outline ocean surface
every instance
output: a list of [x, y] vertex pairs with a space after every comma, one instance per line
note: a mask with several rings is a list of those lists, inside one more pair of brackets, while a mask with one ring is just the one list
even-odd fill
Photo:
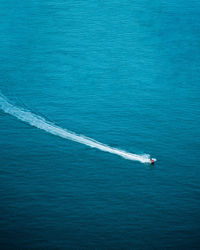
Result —
[[[196, 0], [187, 1], [157, 0], [113, 0], [109, 1], [81, 0], [0, 0], [0, 249], [198, 249], [200, 245], [200, 75], [200, 2]], [[153, 166], [148, 163], [150, 157], [156, 158], [157, 162]]]

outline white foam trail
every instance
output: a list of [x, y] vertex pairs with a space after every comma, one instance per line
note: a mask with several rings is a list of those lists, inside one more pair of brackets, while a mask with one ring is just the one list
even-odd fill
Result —
[[22, 121], [27, 123], [33, 126], [43, 130], [54, 135], [83, 144], [87, 145], [87, 146], [99, 149], [99, 150], [107, 152], [118, 155], [126, 159], [132, 160], [134, 161], [138, 161], [142, 163], [150, 163], [150, 159], [149, 155], [140, 155], [134, 154], [108, 146], [92, 139], [81, 135], [76, 134], [72, 132], [62, 128], [48, 121], [41, 117], [21, 108], [17, 107], [13, 105], [1, 94], [0, 95], [0, 107], [4, 112], [9, 114], [17, 118]]

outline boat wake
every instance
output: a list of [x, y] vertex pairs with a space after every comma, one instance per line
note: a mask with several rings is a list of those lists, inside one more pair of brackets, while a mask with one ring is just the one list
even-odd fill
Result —
[[88, 146], [94, 148], [117, 155], [129, 160], [138, 161], [142, 163], [151, 163], [150, 156], [146, 154], [140, 155], [130, 153], [120, 149], [114, 148], [82, 135], [79, 135], [71, 131], [69, 131], [58, 126], [53, 123], [48, 121], [41, 117], [27, 110], [15, 106], [8, 101], [6, 97], [1, 94], [0, 95], [0, 107], [4, 112], [9, 114], [30, 125], [45, 131], [49, 133], [59, 137], [77, 142]]

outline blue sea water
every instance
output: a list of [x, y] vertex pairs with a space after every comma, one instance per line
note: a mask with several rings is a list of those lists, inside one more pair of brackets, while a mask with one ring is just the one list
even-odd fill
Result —
[[110, 146], [136, 154], [148, 154], [158, 159], [154, 166], [124, 159], [116, 155], [94, 149], [70, 140], [66, 140], [29, 125], [0, 110], [0, 249], [198, 249], [200, 244], [200, 172], [199, 167], [200, 157], [200, 100], [200, 5], [200, 1], [144, 0], [104, 1], [24, 0], [0, 0], [0, 91], [13, 105], [29, 111], [63, 128], [94, 139]]

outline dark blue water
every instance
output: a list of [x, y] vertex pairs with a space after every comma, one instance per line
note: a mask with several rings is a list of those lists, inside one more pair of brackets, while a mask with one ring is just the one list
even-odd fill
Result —
[[0, 110], [0, 241], [1, 249], [174, 249], [198, 249], [200, 242], [200, 172], [199, 168], [200, 132], [200, 85], [200, 3], [194, 0], [188, 1], [157, 1], [143, 0], [107, 1], [21, 0], [0, 0], [0, 91], [14, 105], [30, 111], [61, 127], [92, 138], [108, 145], [137, 154], [149, 154], [158, 160], [154, 166], [124, 159], [112, 154], [100, 151], [72, 141], [63, 139], [31, 126]]

